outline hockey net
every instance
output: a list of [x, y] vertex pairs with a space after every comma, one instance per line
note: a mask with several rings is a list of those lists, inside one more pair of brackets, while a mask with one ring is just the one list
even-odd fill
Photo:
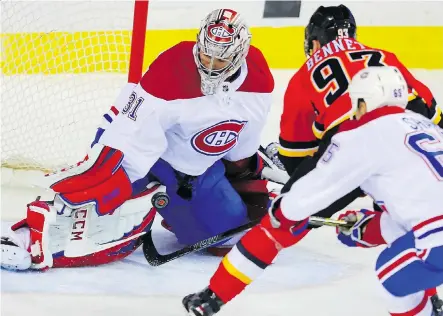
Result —
[[15, 170], [19, 169], [49, 171], [70, 165], [82, 159], [94, 137], [95, 131], [103, 115], [109, 108], [121, 89], [128, 80], [128, 72], [135, 82], [141, 74], [143, 61], [144, 39], [146, 33], [147, 1], [1, 1], [1, 155], [2, 175], [5, 168]]

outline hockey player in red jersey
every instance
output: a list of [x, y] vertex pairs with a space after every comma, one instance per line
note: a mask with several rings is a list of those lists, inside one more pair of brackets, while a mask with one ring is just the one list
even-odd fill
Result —
[[317, 150], [321, 139], [334, 133], [334, 128], [349, 118], [350, 107], [348, 102], [347, 93], [350, 80], [357, 72], [366, 67], [393, 66], [399, 68], [408, 83], [409, 96], [407, 109], [422, 114], [443, 128], [442, 113], [429, 89], [422, 83], [416, 79], [393, 53], [379, 48], [372, 48], [356, 40], [357, 25], [351, 11], [343, 5], [318, 8], [311, 18], [310, 22], [305, 31], [305, 53], [309, 58], [291, 79], [287, 87], [284, 98], [284, 107], [280, 124], [279, 152], [278, 156], [290, 176], [306, 157], [312, 156]]
[[[394, 54], [378, 49], [371, 48], [355, 40], [356, 30], [355, 19], [347, 7], [341, 5], [337, 7], [320, 7], [312, 16], [305, 32], [305, 51], [309, 58], [291, 80], [286, 91], [284, 110], [282, 115], [279, 156], [291, 178], [282, 189], [282, 193], [287, 192], [293, 184], [313, 170], [321, 157], [318, 150], [326, 148], [331, 138], [337, 131], [341, 123], [348, 120], [353, 112], [349, 99], [348, 90], [350, 79], [360, 70], [369, 67], [396, 66], [401, 72], [407, 82], [409, 97], [408, 108], [429, 118], [435, 123], [443, 126], [442, 113], [428, 88], [416, 79], [412, 75], [401, 63]], [[262, 230], [252, 229], [233, 250], [254, 258], [251, 252], [263, 259], [255, 261], [256, 265], [262, 269], [271, 263], [278, 251], [265, 253], [258, 249], [248, 247], [254, 243], [262, 245], [269, 238]], [[341, 210], [357, 198], [365, 195], [359, 186], [346, 191], [342, 198], [320, 210], [314, 215], [322, 217], [329, 217]], [[241, 291], [251, 279], [241, 277], [232, 282], [229, 292], [221, 301], [227, 301]], [[233, 270], [226, 258], [213, 280], [223, 280], [222, 274]], [[291, 239], [291, 245], [302, 239], [312, 228], [307, 226], [299, 231], [296, 239]], [[283, 242], [282, 247], [289, 246]]]
[[[407, 84], [397, 67], [369, 67], [358, 72], [350, 84], [349, 91], [352, 108], [349, 114], [352, 119], [341, 124], [326, 146], [319, 149], [320, 159], [313, 170], [293, 184], [290, 189], [273, 201], [268, 214], [259, 225], [248, 232], [223, 260], [210, 281], [209, 287], [198, 293], [186, 296], [183, 300], [184, 307], [192, 316], [211, 316], [255, 279], [275, 258], [280, 250], [296, 244], [306, 232], [309, 216], [343, 198], [349, 190], [358, 187], [378, 201], [386, 212], [376, 212], [365, 210], [347, 212], [340, 217], [353, 224], [351, 228], [341, 228], [338, 232], [338, 240], [351, 247], [371, 247], [388, 244], [378, 257], [376, 271], [389, 312], [392, 316], [443, 316], [441, 302], [435, 297], [435, 287], [443, 284], [443, 210], [440, 196], [443, 191], [443, 130], [421, 115], [404, 110], [407, 104]], [[411, 181], [420, 183], [420, 187], [411, 185]]]
[[[295, 75], [291, 79], [286, 90], [284, 98], [284, 108], [281, 118], [280, 126], [279, 149], [275, 154], [274, 161], [280, 160], [285, 169], [291, 177], [289, 182], [284, 187], [282, 192], [288, 190], [292, 184], [311, 171], [315, 166], [321, 156], [316, 154], [320, 147], [325, 146], [337, 130], [341, 123], [349, 119], [352, 110], [349, 102], [348, 91], [350, 79], [363, 68], [374, 67], [395, 66], [400, 70], [407, 83], [408, 89], [408, 102], [407, 109], [423, 115], [443, 128], [442, 112], [431, 92], [424, 84], [417, 80], [393, 53], [377, 48], [372, 48], [356, 40], [357, 25], [351, 11], [344, 5], [327, 7], [320, 6], [312, 16], [305, 30], [305, 53], [309, 58]], [[365, 195], [358, 187], [346, 193], [345, 197], [321, 210], [316, 215], [322, 217], [329, 217], [346, 206], [357, 198]], [[376, 210], [381, 210], [375, 203]]]
[[[182, 42], [161, 53], [151, 65], [138, 84], [129, 85], [122, 91], [115, 104], [106, 114], [86, 159], [73, 167], [47, 175], [38, 185], [54, 190], [54, 201], [35, 201], [28, 205], [27, 218], [14, 226], [10, 233], [2, 232], [2, 267], [14, 269], [44, 269], [48, 268], [93, 265], [115, 261], [133, 252], [142, 241], [141, 237], [150, 230], [156, 211], [162, 216], [181, 244], [192, 244], [264, 216], [267, 208], [268, 196], [263, 170], [268, 169], [258, 151], [261, 131], [265, 124], [272, 102], [273, 78], [266, 61], [260, 50], [250, 45], [251, 35], [248, 27], [239, 12], [228, 9], [211, 11], [202, 22], [196, 41]], [[168, 197], [157, 204], [156, 196], [165, 192]], [[255, 192], [248, 190], [249, 183], [254, 183]]]
[[[305, 30], [305, 41], [304, 45], [305, 53], [309, 58], [296, 74], [290, 80], [284, 98], [284, 109], [281, 117], [279, 147], [278, 156], [273, 160], [280, 160], [291, 177], [290, 181], [286, 184], [282, 191], [288, 190], [292, 184], [312, 170], [321, 156], [315, 154], [323, 143], [327, 143], [337, 130], [341, 123], [349, 119], [352, 110], [349, 103], [348, 90], [350, 79], [360, 70], [369, 67], [395, 66], [400, 70], [408, 85], [408, 102], [407, 109], [417, 112], [430, 119], [439, 126], [443, 127], [442, 110], [438, 107], [430, 90], [422, 83], [416, 79], [398, 59], [395, 54], [381, 49], [369, 47], [355, 40], [357, 27], [353, 14], [345, 5], [326, 7], [320, 6], [313, 14]], [[357, 198], [364, 195], [360, 188], [355, 188], [346, 194], [345, 198], [319, 211], [316, 215], [322, 217], [329, 217], [346, 206]]]

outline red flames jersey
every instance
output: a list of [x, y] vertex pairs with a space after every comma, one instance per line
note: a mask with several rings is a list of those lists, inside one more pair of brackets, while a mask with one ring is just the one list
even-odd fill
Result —
[[[280, 154], [287, 157], [304, 157], [312, 154], [317, 150], [318, 142], [324, 132], [336, 126], [350, 117], [351, 111], [351, 103], [347, 90], [352, 77], [363, 68], [371, 66], [395, 66], [400, 70], [405, 78], [410, 90], [410, 100], [420, 95], [429, 107], [433, 106], [433, 96], [430, 90], [422, 83], [415, 78], [397, 58], [393, 53], [368, 47], [352, 39], [337, 39], [323, 46], [310, 57], [299, 71], [293, 76], [288, 85], [284, 98], [284, 109], [280, 124], [281, 131], [280, 136]], [[441, 111], [435, 115], [439, 120]]]

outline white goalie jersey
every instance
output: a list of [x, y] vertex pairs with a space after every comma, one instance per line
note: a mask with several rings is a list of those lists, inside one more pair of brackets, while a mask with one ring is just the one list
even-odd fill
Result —
[[236, 161], [253, 156], [259, 148], [262, 130], [265, 125], [272, 102], [273, 79], [265, 60], [260, 51], [252, 46], [238, 76], [230, 82], [224, 82], [215, 95], [202, 95], [199, 76], [193, 57], [194, 42], [182, 42], [163, 53], [155, 60], [137, 86], [125, 98], [119, 97], [117, 109], [109, 112], [106, 127], [98, 142], [106, 146], [120, 150], [124, 153], [123, 165], [132, 182], [144, 177], [156, 161], [161, 158], [167, 162], [176, 170], [189, 175], [196, 176], [203, 174], [206, 169], [222, 158], [232, 161]]
[[[38, 186], [51, 189], [57, 194], [54, 201], [36, 201], [29, 204], [26, 220], [15, 224], [12, 231], [25, 230], [22, 241], [13, 242], [23, 246], [25, 255], [30, 244], [33, 269], [101, 264], [120, 259], [135, 250], [141, 244], [141, 238], [151, 227], [157, 207], [152, 201], [157, 193], [164, 193], [164, 185], [148, 183], [148, 187], [141, 186], [140, 191], [135, 192], [132, 186], [137, 180], [146, 177], [151, 168], [159, 159], [163, 159], [176, 170], [192, 176], [201, 175], [217, 161], [223, 158], [232, 161], [241, 160], [255, 155], [260, 145], [261, 132], [265, 124], [272, 101], [271, 93], [274, 87], [272, 75], [261, 52], [252, 46], [238, 76], [227, 82], [223, 82], [217, 94], [204, 96], [201, 91], [201, 81], [194, 59], [193, 50], [196, 42], [182, 42], [161, 54], [153, 63], [137, 85], [128, 84], [117, 99], [115, 105], [105, 115], [92, 146], [85, 159], [73, 166], [50, 174], [40, 180]], [[14, 261], [4, 265], [14, 267]]]

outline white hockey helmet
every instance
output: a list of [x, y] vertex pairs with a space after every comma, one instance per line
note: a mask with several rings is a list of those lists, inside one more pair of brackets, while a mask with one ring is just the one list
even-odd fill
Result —
[[[246, 57], [250, 46], [251, 36], [250, 32], [241, 15], [235, 11], [230, 9], [217, 9], [208, 14], [202, 22], [197, 38], [197, 43], [194, 52], [194, 56], [197, 67], [201, 77], [201, 89], [203, 94], [208, 95], [214, 94], [218, 86], [235, 73], [240, 68]], [[215, 59], [226, 61], [228, 64], [221, 69], [211, 69]], [[200, 52], [211, 58], [210, 66], [206, 68], [201, 61], [200, 56]]]
[[355, 114], [358, 108], [359, 101], [362, 100], [366, 103], [367, 111], [368, 112], [383, 106], [399, 106], [405, 108], [408, 103], [408, 89], [406, 81], [400, 71], [396, 67], [386, 66], [381, 67], [370, 67], [360, 70], [353, 78], [349, 87], [349, 94], [352, 104], [352, 113]]

